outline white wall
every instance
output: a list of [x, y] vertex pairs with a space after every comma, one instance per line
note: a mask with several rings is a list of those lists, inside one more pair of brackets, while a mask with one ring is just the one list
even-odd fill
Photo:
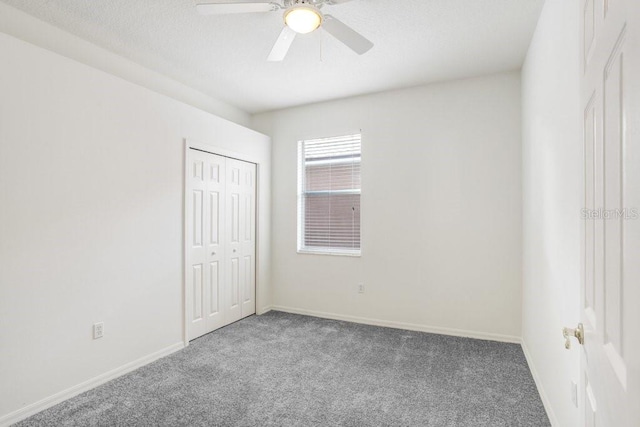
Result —
[[[183, 340], [183, 138], [187, 138], [260, 158], [261, 162], [260, 230], [258, 311], [269, 305], [270, 142], [267, 137], [154, 92], [7, 35], [0, 32], [0, 260], [0, 426], [43, 406], [25, 407], [43, 399], [42, 406], [57, 400], [54, 394], [76, 387], [77, 391], [119, 369], [180, 348]], [[92, 323], [102, 321], [105, 325], [105, 338], [92, 340]]]
[[197, 91], [185, 85], [95, 45], [12, 7], [0, 2], [0, 32], [8, 34], [33, 44], [40, 46], [67, 57], [135, 83], [203, 110], [245, 126], [249, 124], [250, 116], [247, 112]]
[[578, 426], [578, 413], [570, 399], [571, 381], [578, 381], [579, 369], [579, 345], [569, 352], [564, 349], [561, 333], [562, 326], [575, 326], [579, 321], [580, 238], [581, 178], [582, 145], [580, 141], [579, 22], [578, 2], [562, 0], [547, 0], [545, 5], [522, 72], [523, 118], [523, 339], [531, 367], [553, 423], [558, 426]]
[[[417, 329], [518, 341], [521, 330], [521, 108], [519, 71], [295, 108], [253, 116], [253, 127], [272, 136], [273, 187], [272, 268], [274, 308], [338, 318]], [[362, 258], [296, 254], [296, 144], [298, 140], [357, 132], [361, 128], [363, 133]], [[357, 284], [365, 282], [366, 292], [358, 295]]]

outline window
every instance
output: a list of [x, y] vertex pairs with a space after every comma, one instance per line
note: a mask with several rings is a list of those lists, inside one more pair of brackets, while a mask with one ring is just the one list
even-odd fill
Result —
[[298, 173], [299, 194], [298, 199], [298, 252], [355, 255], [360, 255], [360, 209], [361, 187], [360, 169], [361, 163], [361, 136], [358, 134], [339, 137], [300, 141], [298, 153], [299, 162]]

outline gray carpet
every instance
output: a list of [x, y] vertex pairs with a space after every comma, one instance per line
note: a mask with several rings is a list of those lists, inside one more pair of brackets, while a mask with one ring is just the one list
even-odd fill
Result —
[[192, 342], [189, 347], [42, 412], [18, 424], [22, 426], [438, 426], [533, 426], [537, 427], [550, 425], [519, 345], [437, 335], [355, 324], [276, 312], [254, 316], [221, 329]]

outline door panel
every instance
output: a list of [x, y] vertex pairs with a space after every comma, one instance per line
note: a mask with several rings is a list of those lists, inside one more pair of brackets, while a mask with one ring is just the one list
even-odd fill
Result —
[[206, 214], [207, 221], [206, 228], [206, 234], [207, 238], [205, 255], [208, 268], [206, 272], [206, 305], [205, 310], [207, 314], [206, 325], [206, 331], [210, 332], [225, 325], [224, 315], [219, 308], [219, 302], [224, 292], [220, 278], [220, 267], [224, 259], [224, 243], [221, 236], [224, 229], [225, 219], [224, 203], [225, 181], [224, 171], [226, 166], [226, 158], [206, 153], [198, 154], [206, 159], [206, 187], [208, 196]]
[[244, 223], [243, 242], [253, 242], [252, 223], [252, 218], [251, 216], [253, 207], [252, 196], [250, 193], [243, 194], [244, 204], [243, 208], [244, 210], [243, 214], [244, 218]]
[[241, 280], [240, 257], [241, 253], [240, 242], [240, 234], [242, 217], [240, 211], [240, 194], [241, 190], [240, 179], [240, 170], [242, 167], [242, 162], [232, 159], [227, 159], [227, 184], [225, 189], [226, 193], [227, 207], [227, 228], [226, 233], [227, 251], [226, 264], [227, 268], [226, 285], [228, 292], [226, 302], [225, 312], [226, 322], [229, 323], [242, 319], [242, 315], [240, 301], [240, 286]]
[[203, 246], [203, 233], [204, 225], [203, 223], [204, 219], [203, 190], [195, 190], [192, 192], [193, 210], [193, 235], [192, 248], [199, 248]]
[[255, 270], [256, 262], [256, 178], [257, 168], [255, 164], [249, 163], [244, 163], [242, 170], [241, 201], [242, 230], [241, 241], [241, 251], [243, 263], [243, 291], [241, 312], [243, 317], [256, 313], [255, 291], [256, 287], [256, 272]]
[[[604, 72], [604, 164], [604, 208], [606, 212], [619, 212], [622, 208], [622, 110], [621, 106], [622, 100], [623, 78], [622, 57], [625, 39], [623, 34], [616, 45]], [[621, 325], [622, 307], [621, 303], [622, 247], [622, 218], [616, 214], [604, 219], [605, 248], [604, 316], [605, 334], [604, 338], [606, 345], [610, 346], [612, 351], [620, 355], [621, 349]]]
[[208, 312], [209, 316], [214, 316], [220, 313], [220, 309], [219, 305], [220, 297], [220, 287], [219, 262], [215, 261], [210, 263], [209, 288], [210, 288], [209, 295], [209, 299]]
[[220, 214], [221, 216], [220, 207], [220, 193], [217, 191], [210, 191], [209, 196], [209, 209], [211, 213], [210, 222], [210, 228], [209, 243], [212, 245], [216, 245], [220, 244]]
[[231, 261], [231, 308], [235, 309], [239, 307], [240, 301], [240, 264], [238, 256], [232, 256]]
[[206, 189], [206, 183], [204, 174], [205, 168], [205, 160], [200, 157], [190, 158], [190, 166], [186, 169], [190, 172], [187, 177], [188, 181], [188, 194], [186, 218], [190, 219], [190, 228], [187, 251], [188, 263], [186, 267], [187, 275], [186, 281], [187, 307], [188, 311], [187, 318], [189, 323], [190, 339], [206, 333], [206, 321], [203, 315], [204, 309], [204, 293], [203, 284], [205, 280], [204, 276], [203, 267], [205, 261], [204, 252], [205, 204], [203, 199]]
[[198, 323], [202, 324], [203, 314], [203, 306], [204, 302], [203, 297], [204, 293], [203, 286], [203, 270], [201, 264], [193, 265], [192, 274], [193, 303], [193, 309], [192, 320], [194, 323]]
[[222, 292], [219, 268], [225, 252], [219, 235], [224, 226], [224, 201], [221, 197], [224, 187], [224, 169], [225, 161], [223, 157], [189, 149], [187, 171], [192, 171], [187, 176], [187, 192], [192, 200], [186, 202], [187, 235], [191, 236], [185, 249], [186, 271], [186, 283], [192, 285], [186, 287], [188, 330], [189, 339], [194, 339], [224, 325], [224, 319], [219, 307], [219, 302], [222, 298]]
[[[596, 103], [595, 94], [592, 94], [584, 115], [585, 120], [584, 137], [585, 175], [585, 207], [588, 211], [595, 212], [595, 175], [596, 147], [596, 133], [597, 129], [596, 124], [597, 120], [595, 106]], [[596, 327], [595, 314], [595, 271], [594, 267], [595, 263], [595, 239], [596, 231], [594, 221], [585, 221], [584, 227], [585, 239], [585, 243], [584, 252], [586, 269], [584, 273], [585, 287], [585, 296], [584, 307], [586, 315], [585, 324], [588, 329], [593, 329]]]
[[229, 174], [227, 187], [228, 213], [231, 223], [228, 230], [230, 251], [228, 264], [233, 265], [232, 272], [229, 277], [233, 286], [233, 297], [229, 302], [229, 308], [232, 319], [237, 320], [255, 313], [255, 232], [256, 210], [255, 200], [256, 196], [256, 165], [228, 158], [227, 163]]
[[252, 279], [253, 274], [252, 271], [252, 256], [248, 255], [243, 257], [243, 266], [244, 270], [243, 275], [244, 282], [243, 297], [243, 301], [242, 299], [243, 304], [251, 301], [252, 294], [251, 291], [251, 287], [253, 286]]
[[628, 299], [640, 282], [638, 270], [628, 265], [627, 259], [640, 260], [638, 240], [638, 219], [632, 216], [639, 198], [627, 188], [630, 182], [640, 182], [639, 168], [630, 154], [638, 152], [640, 112], [637, 96], [627, 85], [637, 79], [640, 62], [640, 49], [630, 49], [630, 41], [638, 47], [639, 15], [630, 13], [634, 0], [584, 0], [583, 5], [583, 33], [584, 75], [582, 79], [582, 99], [584, 110], [584, 203], [586, 211], [583, 233], [582, 319], [585, 329], [585, 340], [581, 358], [582, 375], [581, 400], [583, 407], [581, 424], [588, 426], [636, 426], [640, 424], [636, 408], [640, 389], [638, 372], [629, 370], [629, 364], [637, 360], [639, 349], [637, 335], [629, 323], [628, 310], [639, 302]]
[[239, 243], [240, 227], [241, 216], [240, 215], [240, 209], [239, 196], [238, 189], [233, 189], [230, 195], [231, 212], [230, 213], [231, 222], [231, 227], [230, 242], [234, 244]]

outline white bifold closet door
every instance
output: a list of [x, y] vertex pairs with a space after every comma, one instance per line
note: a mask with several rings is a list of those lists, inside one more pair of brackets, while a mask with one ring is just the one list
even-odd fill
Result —
[[196, 150], [189, 149], [186, 176], [186, 217], [187, 225], [186, 246], [186, 291], [188, 330], [190, 340], [255, 313], [255, 280], [256, 165], [254, 164]]

